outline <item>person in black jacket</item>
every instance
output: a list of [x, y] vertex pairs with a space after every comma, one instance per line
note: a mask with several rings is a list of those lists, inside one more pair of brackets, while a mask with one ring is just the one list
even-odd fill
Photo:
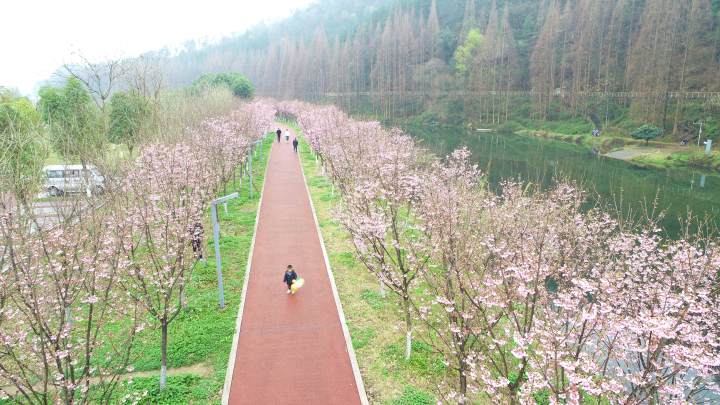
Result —
[[298, 138], [294, 138], [292, 144], [293, 144], [294, 152], [297, 152], [298, 145], [299, 143], [297, 139]]
[[206, 260], [203, 255], [202, 246], [204, 232], [203, 225], [199, 222], [195, 221], [189, 228], [192, 249], [196, 259], [200, 260], [204, 263], [206, 263]]
[[281, 139], [282, 130], [281, 129], [277, 129], [276, 133], [277, 135], [277, 142], [280, 143]]
[[291, 294], [291, 287], [293, 283], [293, 281], [297, 279], [298, 277], [293, 268], [292, 265], [288, 265], [286, 270], [284, 274], [283, 282], [287, 284], [288, 288], [287, 290], [287, 294]]

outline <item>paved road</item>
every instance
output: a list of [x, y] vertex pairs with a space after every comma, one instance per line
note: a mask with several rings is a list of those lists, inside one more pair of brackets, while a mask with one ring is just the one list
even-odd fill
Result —
[[[332, 288], [323, 257], [319, 238], [297, 156], [283, 136], [283, 143], [274, 143], [265, 182], [246, 298], [244, 306], [229, 396], [228, 404], [361, 404], [360, 397]], [[292, 263], [301, 278], [305, 278], [305, 286], [294, 296], [286, 295], [286, 287], [282, 281], [285, 267]]]
[[64, 198], [51, 198], [47, 200], [34, 201], [32, 204], [33, 215], [36, 219], [40, 227], [44, 229], [50, 228], [56, 225], [60, 222], [74, 218], [80, 213], [87, 208], [88, 203], [80, 198], [66, 197]]

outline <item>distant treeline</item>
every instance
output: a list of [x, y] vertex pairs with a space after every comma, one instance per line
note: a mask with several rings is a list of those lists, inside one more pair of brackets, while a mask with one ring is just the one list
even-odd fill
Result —
[[389, 118], [423, 112], [439, 104], [456, 106], [472, 121], [498, 125], [506, 121], [519, 96], [530, 102], [529, 113], [534, 119], [546, 120], [558, 110], [574, 115], [590, 117], [599, 124], [612, 118], [618, 108], [637, 122], [651, 123], [681, 133], [697, 116], [715, 111], [720, 103], [719, 19], [720, 0], [322, 0], [274, 26], [256, 28], [241, 36], [165, 58], [161, 64], [170, 83], [186, 84], [203, 72], [237, 71], [245, 75], [256, 85], [258, 94], [314, 100], [331, 98], [341, 104], [364, 102], [373, 113]]

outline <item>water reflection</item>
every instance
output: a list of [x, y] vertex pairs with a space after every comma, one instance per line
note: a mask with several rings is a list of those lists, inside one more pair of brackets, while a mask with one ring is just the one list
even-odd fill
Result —
[[534, 182], [546, 187], [561, 178], [579, 182], [584, 188], [596, 192], [602, 203], [618, 207], [625, 216], [637, 215], [645, 211], [652, 211], [653, 205], [667, 213], [661, 224], [668, 234], [675, 237], [681, 229], [681, 219], [687, 218], [689, 213], [702, 217], [707, 216], [713, 224], [720, 225], [720, 176], [684, 170], [659, 170], [642, 168], [614, 159], [601, 156], [576, 145], [521, 135], [502, 135], [490, 133], [474, 133], [466, 130], [435, 126], [409, 128], [409, 132], [429, 148], [444, 155], [459, 147], [466, 146], [472, 151], [475, 160], [487, 173], [491, 186], [495, 187], [503, 179], [511, 178]]

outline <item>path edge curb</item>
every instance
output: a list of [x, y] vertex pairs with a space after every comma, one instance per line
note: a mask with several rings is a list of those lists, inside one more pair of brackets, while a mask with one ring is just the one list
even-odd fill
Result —
[[323, 237], [307, 181], [299, 148], [298, 149], [297, 156], [310, 205], [320, 244], [333, 295], [340, 320], [341, 326], [346, 344], [346, 348], [349, 356], [361, 404], [365, 405], [369, 405], [367, 395], [357, 361], [346, 320], [342, 307], [327, 253]]
[[255, 244], [264, 194], [265, 187], [267, 183], [267, 173], [270, 162], [273, 143], [266, 159], [263, 181], [263, 187], [261, 191], [256, 213], [256, 217], [253, 232], [248, 258], [239, 308], [233, 340], [224, 384], [221, 405], [228, 405], [234, 370], [240, 331], [247, 292], [248, 287]]

